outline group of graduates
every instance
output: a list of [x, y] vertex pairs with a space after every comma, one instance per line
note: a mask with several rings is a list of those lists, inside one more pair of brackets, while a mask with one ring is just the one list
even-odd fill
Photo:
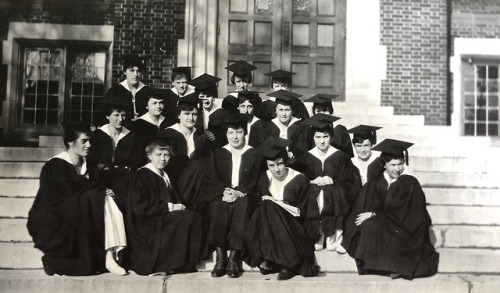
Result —
[[439, 257], [429, 239], [430, 218], [426, 209], [425, 196], [417, 179], [405, 172], [411, 143], [386, 138], [376, 146], [376, 132], [380, 127], [360, 125], [349, 130], [335, 122], [340, 118], [333, 115], [332, 101], [336, 95], [318, 94], [304, 101], [313, 103], [311, 116], [298, 94], [288, 91], [294, 73], [282, 70], [270, 72], [272, 90], [264, 102], [258, 93], [248, 90], [256, 67], [243, 61], [236, 62], [227, 67], [236, 90], [223, 99], [220, 107], [216, 104], [218, 78], [206, 73], [191, 80], [191, 67], [175, 67], [172, 74], [172, 90], [158, 90], [145, 86], [140, 80], [143, 64], [137, 57], [124, 60], [125, 80], [109, 89], [103, 102], [104, 124], [91, 133], [88, 125], [74, 124], [66, 125], [63, 137], [66, 150], [49, 160], [41, 170], [39, 190], [30, 212], [27, 225], [36, 247], [43, 252], [42, 262], [47, 275], [89, 275], [107, 271], [124, 276], [129, 269], [140, 275], [150, 275], [194, 272], [199, 262], [216, 252], [216, 260], [211, 276], [238, 278], [243, 274], [242, 262], [259, 269], [262, 274], [278, 273], [277, 280], [290, 279], [296, 275], [317, 276], [320, 270], [314, 252], [325, 248], [340, 254], [347, 253], [355, 259], [359, 274], [379, 274], [410, 279], [436, 274]]

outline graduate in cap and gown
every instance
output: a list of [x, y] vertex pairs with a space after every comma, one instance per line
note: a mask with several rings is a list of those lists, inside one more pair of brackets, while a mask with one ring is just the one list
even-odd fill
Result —
[[129, 191], [127, 198], [126, 226], [129, 244], [128, 253], [131, 270], [140, 275], [151, 275], [187, 272], [195, 272], [197, 263], [201, 260], [202, 248], [202, 217], [197, 212], [186, 209], [174, 187], [174, 183], [164, 169], [172, 156], [172, 148], [159, 139], [149, 143], [146, 150], [149, 163], [137, 170], [132, 177], [129, 184]]
[[[344, 152], [352, 158], [354, 156], [353, 147], [351, 143], [351, 139], [348, 132], [346, 127], [338, 123], [334, 128], [334, 136], [331, 142], [331, 145]], [[306, 102], [313, 102], [312, 110], [314, 115], [321, 113], [323, 114], [334, 115], [334, 110], [332, 104], [332, 100], [339, 96], [337, 95], [324, 94], [320, 93], [309, 98], [303, 101]]]
[[205, 162], [210, 150], [209, 142], [204, 133], [197, 132], [195, 125], [199, 115], [200, 101], [196, 96], [189, 96], [178, 100], [177, 111], [178, 123], [168, 127], [160, 132], [160, 138], [168, 143], [172, 148], [174, 153], [167, 167], [167, 172], [175, 183], [177, 182], [178, 189], [184, 205], [192, 209], [201, 209], [200, 205], [201, 188], [204, 175]]
[[247, 133], [245, 136], [245, 140], [247, 144], [253, 147], [257, 147], [259, 144], [259, 140], [260, 130], [265, 121], [260, 120], [256, 115], [259, 111], [262, 101], [260, 97], [258, 92], [250, 91], [244, 91], [239, 93], [237, 98], [238, 106], [239, 113], [246, 115], [247, 119]]
[[361, 187], [361, 184], [357, 170], [353, 165], [349, 156], [330, 145], [333, 134], [333, 128], [332, 123], [338, 119], [338, 117], [324, 114], [317, 114], [303, 121], [303, 124], [310, 126], [315, 147], [299, 158], [300, 164], [304, 166], [304, 173], [310, 181], [310, 190], [313, 197], [317, 200], [320, 213], [321, 223], [320, 231], [321, 236], [315, 245], [315, 250], [322, 250], [325, 245], [328, 250], [335, 251], [341, 254], [346, 253], [345, 249], [341, 246], [344, 222], [349, 212], [350, 208], [349, 202], [353, 202]]
[[269, 94], [276, 98], [276, 110], [277, 117], [269, 121], [265, 122], [260, 131], [259, 142], [261, 143], [270, 137], [278, 137], [289, 140], [290, 142], [288, 149], [289, 158], [297, 158], [301, 155], [309, 150], [308, 141], [308, 127], [306, 127], [302, 124], [300, 119], [292, 115], [293, 100], [298, 98], [301, 95], [288, 91], [280, 90]]
[[142, 73], [144, 72], [144, 60], [136, 56], [125, 56], [123, 59], [123, 72], [126, 78], [121, 83], [113, 85], [106, 93], [105, 99], [113, 97], [113, 98], [117, 97], [125, 100], [128, 104], [128, 108], [130, 117], [128, 119], [133, 121], [134, 120], [146, 112], [146, 95], [149, 88], [141, 82]]
[[116, 275], [125, 275], [126, 271], [116, 263], [117, 253], [127, 245], [123, 217], [113, 199], [114, 195], [113, 191], [95, 181], [96, 168], [86, 161], [91, 145], [91, 133], [88, 125], [75, 124], [65, 126], [63, 140], [66, 150], [48, 160], [43, 166], [40, 176], [40, 186], [28, 216], [27, 226], [29, 233], [33, 238], [34, 246], [43, 252], [42, 261], [44, 270], [47, 275], [58, 275], [81, 276], [102, 273], [107, 270]]
[[426, 202], [425, 195], [419, 182], [415, 177], [405, 174], [405, 163], [408, 164], [408, 149], [413, 143], [390, 139], [386, 139], [377, 145], [373, 149], [381, 152], [380, 158], [385, 170], [378, 177], [369, 180], [362, 189], [350, 214], [346, 223], [344, 240], [342, 244], [351, 257], [355, 259], [359, 274], [374, 274], [387, 275], [394, 279], [401, 277], [410, 280], [414, 278], [430, 276], [436, 274], [438, 266], [439, 256], [430, 240], [429, 231], [432, 221], [426, 209]]
[[228, 112], [220, 107], [214, 102], [218, 95], [217, 83], [222, 79], [219, 78], [205, 73], [189, 82], [196, 87], [196, 93], [202, 105], [199, 117], [197, 119], [196, 128], [199, 133], [204, 133], [209, 141], [212, 149], [215, 149], [224, 146], [227, 142], [225, 138], [224, 127], [224, 122], [228, 114]]
[[146, 99], [147, 99], [146, 108], [147, 112], [131, 123], [130, 129], [141, 139], [143, 149], [153, 140], [157, 139], [159, 136], [161, 131], [167, 127], [167, 121], [166, 117], [162, 115], [165, 107], [165, 92], [157, 89], [153, 89], [148, 92]]
[[376, 131], [382, 128], [381, 127], [366, 125], [359, 125], [348, 130], [348, 132], [353, 134], [352, 142], [355, 151], [355, 155], [352, 159], [353, 164], [358, 168], [363, 186], [369, 180], [377, 176], [384, 171], [384, 169], [379, 158], [380, 153], [372, 150], [372, 148], [376, 143]]
[[[207, 242], [211, 251], [216, 250], [216, 263], [211, 273], [212, 277], [219, 277], [226, 274], [231, 278], [239, 278], [242, 272], [240, 267], [241, 257], [244, 250], [244, 234], [256, 199], [255, 188], [260, 171], [260, 157], [254, 154], [254, 149], [245, 143], [245, 137], [247, 130], [247, 119], [244, 114], [233, 113], [226, 119], [225, 124], [226, 135], [228, 143], [224, 146], [215, 150], [209, 157], [206, 168], [206, 175], [204, 183], [204, 195], [202, 200], [208, 202], [207, 215], [208, 226], [207, 233]], [[229, 258], [227, 253], [229, 250]]]
[[98, 170], [97, 177], [97, 182], [113, 190], [117, 196], [115, 199], [118, 205], [123, 208], [124, 203], [123, 199], [125, 190], [120, 189], [121, 179], [125, 180], [126, 175], [131, 171], [136, 169], [143, 164], [142, 148], [139, 140], [137, 136], [123, 125], [125, 123], [127, 115], [127, 103], [122, 99], [110, 99], [103, 100], [103, 111], [108, 123], [100, 127], [93, 132], [92, 136], [90, 152], [88, 158], [91, 163], [97, 166]]
[[188, 83], [192, 80], [191, 67], [185, 66], [179, 66], [172, 69], [171, 79], [172, 83], [172, 88], [166, 91], [164, 112], [162, 114], [166, 117], [167, 121], [166, 122], [167, 126], [173, 125], [177, 122], [177, 118], [176, 114], [177, 108], [177, 101], [182, 98], [191, 94], [195, 94], [195, 88]]
[[318, 231], [319, 225], [319, 213], [316, 198], [310, 197], [309, 186], [309, 181], [305, 175], [286, 166], [288, 159], [286, 147], [289, 141], [278, 138], [271, 138], [256, 149], [257, 153], [262, 156], [266, 163], [268, 170], [261, 174], [257, 183], [256, 193], [261, 199], [248, 224], [245, 235], [248, 254], [244, 259], [251, 267], [259, 267], [262, 275], [279, 272], [277, 280], [287, 280], [299, 274], [305, 277], [318, 276], [319, 268], [315, 263], [314, 244], [319, 235]]
[[223, 99], [222, 108], [231, 113], [238, 113], [238, 100], [237, 102], [238, 93], [244, 91], [249, 91], [249, 86], [253, 81], [253, 77], [252, 72], [258, 68], [244, 61], [240, 60], [240, 61], [235, 62], [225, 68], [232, 73], [230, 79], [231, 83], [235, 86], [235, 91], [231, 93]]
[[[264, 74], [271, 77], [271, 88], [273, 92], [281, 90], [289, 91], [292, 86], [292, 77], [297, 73], [293, 72], [280, 69]], [[262, 111], [262, 119], [267, 121], [272, 119], [276, 117], [276, 113], [273, 111], [276, 105], [274, 96], [269, 95], [271, 98], [263, 102]], [[303, 102], [299, 99], [294, 99], [292, 107], [292, 115], [302, 120], [310, 116]]]

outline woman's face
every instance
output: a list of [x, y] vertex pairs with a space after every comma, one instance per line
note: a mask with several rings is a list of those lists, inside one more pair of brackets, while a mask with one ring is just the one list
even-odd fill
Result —
[[355, 143], [354, 146], [357, 155], [361, 160], [366, 161], [371, 157], [372, 152], [371, 150], [372, 144], [369, 139], [365, 139], [362, 143]]
[[254, 108], [253, 104], [251, 102], [247, 100], [244, 101], [244, 102], [238, 105], [238, 109], [240, 113], [245, 114], [253, 114]]
[[385, 170], [391, 179], [396, 179], [400, 177], [404, 170], [405, 169], [404, 160], [403, 158], [399, 159], [393, 159], [386, 163], [384, 167], [385, 167]]
[[86, 157], [89, 153], [91, 146], [90, 141], [90, 137], [85, 133], [80, 133], [79, 137], [75, 140], [72, 142], [68, 143], [69, 147], [69, 151], [73, 152], [79, 156], [82, 157]]
[[173, 81], [173, 85], [176, 90], [179, 94], [183, 95], [186, 93], [188, 86], [187, 82], [188, 82], [186, 77], [180, 77], [182, 78], [178, 78]]
[[125, 72], [126, 79], [129, 84], [133, 86], [137, 86], [139, 83], [141, 79], [141, 73], [140, 69], [136, 66], [128, 68], [127, 68]]
[[202, 101], [202, 105], [205, 110], [209, 111], [212, 109], [214, 102], [214, 97], [207, 95], [203, 93], [200, 93], [198, 97]]
[[275, 160], [267, 160], [267, 166], [273, 177], [279, 180], [282, 180], [286, 175], [286, 167], [283, 158], [279, 158]]
[[248, 89], [248, 81], [244, 78], [240, 78], [242, 77], [235, 76], [234, 78], [236, 89], [236, 91], [243, 91]]
[[236, 128], [228, 127], [226, 135], [228, 142], [233, 148], [238, 149], [242, 149], [245, 144], [245, 134], [243, 128]]
[[114, 128], [118, 130], [120, 130], [122, 129], [122, 125], [126, 118], [126, 111], [122, 110], [113, 110], [111, 114], [108, 116], [106, 116], [110, 125]]
[[286, 124], [290, 122], [292, 117], [292, 111], [291, 106], [288, 105], [278, 104], [277, 103], [276, 110], [277, 117], [282, 124]]
[[323, 132], [319, 131], [316, 131], [313, 137], [315, 145], [320, 151], [325, 152], [328, 150], [330, 141], [330, 135], [327, 131]]
[[146, 108], [151, 116], [158, 117], [160, 116], [164, 108], [164, 103], [163, 99], [160, 99], [150, 98], [146, 107]]
[[198, 115], [197, 109], [193, 109], [189, 111], [181, 111], [179, 115], [178, 114], [179, 124], [189, 129], [192, 129], [195, 125]]
[[148, 155], [148, 158], [150, 162], [153, 166], [154, 167], [159, 170], [163, 170], [167, 165], [169, 161], [170, 157], [170, 153], [168, 150], [164, 149], [155, 148], [152, 152], [152, 153]]

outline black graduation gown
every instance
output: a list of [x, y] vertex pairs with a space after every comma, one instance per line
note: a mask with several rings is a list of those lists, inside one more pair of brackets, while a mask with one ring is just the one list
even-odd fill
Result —
[[[288, 150], [293, 153], [295, 158], [297, 158], [308, 151], [308, 144], [307, 140], [309, 129], [305, 126], [299, 120], [288, 126], [287, 134], [287, 138], [292, 143], [288, 146]], [[280, 133], [280, 130], [276, 124], [272, 121], [266, 121], [262, 126], [260, 133], [260, 143], [264, 142], [267, 138], [272, 137], [279, 137]]]
[[247, 144], [255, 148], [259, 146], [261, 144], [260, 137], [263, 125], [265, 124], [265, 121], [259, 119], [254, 123], [252, 125], [248, 131], [249, 131], [248, 140]]
[[179, 203], [179, 199], [173, 188], [167, 186], [163, 178], [147, 168], [141, 168], [135, 172], [130, 183], [129, 193], [127, 197], [127, 208], [126, 227], [130, 265], [130, 269], [140, 275], [146, 275], [158, 272], [169, 272], [173, 270], [177, 272], [191, 271], [200, 260], [201, 252], [202, 222], [201, 216], [197, 213], [189, 210], [179, 211], [169, 211], [168, 203]]
[[[209, 121], [207, 130], [211, 132], [215, 137], [215, 141], [209, 141], [210, 146], [213, 150], [221, 147], [227, 144], [227, 140], [225, 130], [225, 125], [224, 123], [228, 114], [227, 110], [220, 108], [211, 113], [208, 117]], [[200, 110], [200, 114], [198, 116], [197, 122], [195, 126], [199, 134], [203, 134], [204, 121], [203, 110]]]
[[138, 119], [132, 122], [129, 128], [136, 136], [141, 143], [141, 147], [144, 149], [153, 139], [160, 138], [161, 129], [165, 129], [168, 123], [166, 118], [162, 122], [159, 127], [143, 119]]
[[[406, 279], [410, 279], [434, 275], [437, 271], [439, 256], [430, 241], [429, 230], [432, 223], [426, 208], [426, 201], [424, 193], [417, 179], [409, 175], [401, 175], [390, 187], [382, 174], [375, 179], [367, 182], [361, 191], [347, 221], [342, 244], [351, 256], [356, 259], [359, 274], [374, 273], [397, 273]], [[375, 212], [376, 216], [367, 219], [359, 226], [355, 226], [355, 219], [361, 212]]]
[[93, 179], [95, 175], [95, 169], [89, 169], [90, 179], [78, 174], [74, 166], [61, 158], [52, 158], [43, 166], [40, 176], [40, 186], [33, 204], [29, 212], [27, 226], [29, 233], [33, 238], [34, 246], [43, 252], [42, 260], [45, 272], [50, 275], [55, 274], [77, 276], [90, 275], [106, 271], [105, 266], [104, 231], [104, 213], [105, 187], [96, 183]]
[[369, 164], [367, 168], [367, 182], [375, 178], [376, 178], [385, 171], [385, 169], [382, 165], [382, 162], [380, 157], [377, 157], [374, 161]]
[[229, 203], [222, 201], [223, 193], [226, 187], [231, 187], [232, 169], [232, 154], [225, 148], [218, 148], [208, 159], [204, 184], [204, 194], [202, 201], [207, 202], [208, 208], [207, 212], [208, 218], [207, 241], [210, 248], [221, 247], [227, 249], [244, 250], [244, 233], [254, 205], [257, 199], [255, 192], [255, 188], [259, 174], [260, 161], [260, 157], [255, 155], [253, 148], [246, 150], [241, 156], [238, 185], [233, 188], [246, 194], [246, 197], [238, 198], [234, 203]]
[[109, 170], [99, 170], [97, 177], [97, 181], [102, 184], [110, 188], [112, 188], [114, 181], [119, 177], [125, 175], [128, 171], [137, 169], [139, 167], [144, 164], [144, 158], [141, 152], [141, 146], [135, 134], [131, 132], [127, 133], [122, 139], [120, 139], [114, 151], [113, 150], [113, 142], [110, 136], [100, 129], [96, 129], [92, 134], [91, 149], [88, 159], [95, 165], [101, 164], [109, 168]]
[[303, 155], [300, 159], [301, 164], [305, 165], [304, 173], [309, 180], [313, 180], [320, 176], [329, 176], [334, 180], [334, 185], [319, 186], [315, 184], [311, 184], [310, 192], [312, 197], [316, 198], [319, 194], [323, 190], [324, 205], [321, 214], [321, 224], [322, 230], [327, 237], [335, 234], [335, 230], [343, 230], [344, 221], [348, 214], [350, 209], [347, 197], [355, 198], [361, 187], [361, 183], [359, 180], [357, 169], [353, 166], [350, 159], [343, 152], [336, 151], [326, 158], [323, 165], [320, 159], [310, 152]]
[[[316, 276], [320, 269], [315, 264], [314, 244], [318, 236], [319, 222], [319, 213], [316, 200], [310, 197], [308, 180], [303, 174], [298, 174], [284, 186], [284, 202], [300, 209], [302, 214], [296, 218], [275, 203], [268, 200], [261, 201], [250, 219], [245, 236], [248, 254], [244, 259], [251, 267], [259, 266], [263, 261], [268, 261], [280, 267], [286, 267], [305, 277]], [[268, 176], [273, 176], [263, 171], [257, 184], [257, 195], [271, 195], [269, 190], [270, 180]]]
[[167, 128], [161, 132], [160, 136], [164, 140], [172, 147], [174, 154], [170, 159], [169, 163], [166, 168], [167, 172], [174, 182], [177, 182], [178, 190], [182, 200], [181, 202], [186, 206], [193, 209], [201, 209], [200, 202], [202, 190], [202, 185], [205, 173], [205, 163], [210, 150], [209, 144], [204, 134], [200, 134], [194, 133], [193, 137], [195, 148], [194, 152], [188, 157], [187, 142], [181, 133], [171, 128]]
[[[120, 84], [114, 84], [107, 92], [105, 98], [115, 97], [114, 98], [124, 99], [128, 104], [129, 114], [130, 112], [133, 118], [134, 113], [133, 110], [133, 105], [132, 101], [134, 97], [130, 91]], [[146, 107], [148, 99], [147, 96], [148, 93], [151, 89], [147, 86], [145, 86], [135, 93], [135, 104], [136, 110], [139, 116], [144, 115], [147, 111]]]

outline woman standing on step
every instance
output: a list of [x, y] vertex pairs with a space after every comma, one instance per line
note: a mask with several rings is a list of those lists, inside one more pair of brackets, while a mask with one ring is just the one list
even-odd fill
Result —
[[40, 187], [32, 207], [29, 213], [27, 227], [36, 247], [43, 252], [42, 260], [45, 272], [49, 275], [68, 275], [77, 276], [97, 274], [107, 270], [114, 274], [125, 275], [126, 271], [115, 262], [116, 252], [126, 247], [125, 233], [122, 215], [113, 200], [114, 194], [111, 190], [95, 182], [96, 169], [88, 165], [85, 158], [89, 153], [91, 147], [90, 140], [90, 130], [88, 126], [78, 125], [67, 126], [62, 137], [67, 150], [50, 159], [43, 167], [40, 176]]
[[432, 223], [426, 208], [426, 202], [424, 193], [417, 179], [404, 173], [405, 167], [405, 156], [407, 161], [408, 157], [407, 148], [414, 144], [396, 140], [386, 139], [372, 149], [382, 151], [380, 158], [385, 171], [365, 185], [361, 191], [346, 223], [345, 231], [346, 235], [342, 244], [351, 256], [355, 259], [359, 274], [374, 274], [389, 275], [393, 278], [401, 278], [410, 279], [434, 275], [437, 271], [439, 256], [430, 241], [429, 230]]
[[316, 276], [319, 272], [319, 267], [315, 264], [314, 243], [319, 236], [319, 215], [318, 206], [314, 198], [309, 198], [309, 183], [307, 178], [302, 174], [286, 166], [288, 159], [287, 148], [289, 141], [278, 138], [271, 138], [263, 142], [255, 151], [263, 156], [267, 163], [268, 171], [262, 173], [257, 183], [256, 194], [260, 195], [261, 201], [250, 219], [245, 235], [245, 241], [247, 246], [248, 256], [244, 260], [252, 267], [259, 266], [262, 275], [278, 272], [277, 280], [287, 280], [299, 274], [305, 277]]

